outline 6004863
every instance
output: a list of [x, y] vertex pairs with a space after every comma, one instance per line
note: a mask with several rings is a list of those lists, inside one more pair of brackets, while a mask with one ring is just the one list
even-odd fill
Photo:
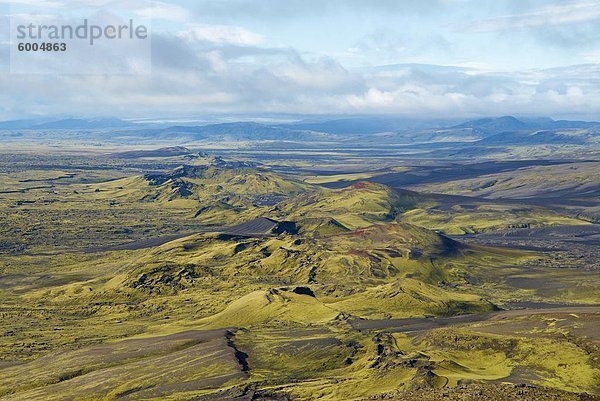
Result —
[[18, 51], [23, 52], [37, 52], [41, 51], [46, 52], [63, 52], [67, 50], [67, 43], [50, 43], [52, 42], [37, 43], [33, 43], [19, 43], [17, 46]]

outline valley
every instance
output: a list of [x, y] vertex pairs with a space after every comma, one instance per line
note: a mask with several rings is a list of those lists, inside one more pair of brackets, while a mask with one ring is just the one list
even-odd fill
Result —
[[[514, 143], [498, 144], [497, 135], [507, 128], [530, 129], [509, 119], [418, 131], [431, 133], [432, 143], [414, 142], [408, 132], [380, 135], [382, 143], [344, 138], [328, 124], [329, 132], [317, 132], [317, 125], [271, 126], [264, 140], [256, 140], [262, 126], [241, 124], [212, 127], [154, 127], [143, 145], [125, 137], [137, 138], [140, 129], [129, 126], [120, 129], [96, 128], [97, 147], [80, 143], [81, 134], [54, 126], [19, 131], [0, 151], [0, 400], [324, 400], [421, 399], [476, 400], [483, 396], [499, 400], [595, 400], [600, 398], [600, 251], [600, 174], [594, 127], [564, 136], [518, 134]], [[36, 134], [48, 151], [36, 151], [18, 140]], [[563, 131], [566, 122], [545, 122], [547, 130]], [[166, 148], [164, 138], [181, 134], [182, 142], [172, 139]], [[481, 148], [466, 145], [481, 139]]]

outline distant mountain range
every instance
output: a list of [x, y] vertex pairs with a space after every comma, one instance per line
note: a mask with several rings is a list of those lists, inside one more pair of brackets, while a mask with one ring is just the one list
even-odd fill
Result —
[[561, 144], [584, 145], [600, 137], [600, 123], [596, 122], [576, 121], [568, 121], [564, 120], [556, 121], [548, 118], [528, 119], [521, 120], [511, 116], [496, 118], [489, 118], [471, 121], [453, 127], [454, 129], [471, 131], [471, 134], [479, 137], [478, 144], [487, 146], [510, 145], [557, 145]]
[[17, 120], [0, 122], [0, 130], [60, 130], [83, 129], [94, 129], [117, 128], [132, 127], [136, 124], [115, 118], [80, 119], [76, 118], [69, 118], [56, 120], [48, 119], [37, 119]]
[[148, 157], [173, 157], [178, 156], [189, 155], [193, 152], [191, 150], [185, 147], [179, 146], [175, 146], [173, 147], [167, 147], [158, 149], [150, 150], [129, 151], [125, 152], [116, 153], [111, 156], [124, 159], [132, 159]]
[[390, 117], [355, 117], [316, 121], [304, 121], [296, 123], [281, 125], [277, 127], [305, 130], [342, 135], [364, 135], [405, 130], [437, 128], [445, 127], [452, 123], [447, 120], [428, 120], [430, 121]]
[[326, 139], [329, 135], [328, 133], [319, 133], [296, 129], [292, 127], [283, 127], [273, 126], [252, 122], [238, 122], [234, 123], [229, 123], [215, 124], [200, 126], [176, 126], [158, 129], [146, 129], [120, 133], [124, 136], [139, 136], [147, 138], [167, 139], [170, 138], [179, 138], [191, 141], [206, 140], [237, 141], [258, 141], [263, 140], [270, 141], [301, 141], [322, 140]]
[[[126, 143], [153, 140], [175, 141], [181, 143], [200, 141], [222, 141], [226, 142], [247, 141], [290, 141], [299, 143], [322, 142], [381, 144], [460, 143], [486, 145], [585, 144], [591, 141], [597, 143], [600, 130], [600, 122], [556, 120], [548, 118], [518, 118], [511, 116], [479, 119], [458, 123], [447, 120], [414, 120], [395, 117], [377, 117], [356, 117], [309, 120], [285, 124], [271, 124], [252, 122], [238, 122], [190, 126], [178, 125], [164, 128], [151, 125], [137, 124], [115, 118], [42, 120], [38, 119], [0, 122], [0, 130], [9, 132], [0, 134], [0, 140], [31, 137], [35, 139], [35, 134], [22, 131], [52, 131], [52, 137], [85, 139], [108, 140]], [[71, 131], [88, 131], [103, 130], [94, 136]]]
[[451, 127], [460, 129], [467, 128], [476, 129], [489, 134], [495, 134], [503, 132], [514, 132], [527, 130], [529, 131], [540, 130], [563, 129], [584, 129], [600, 127], [600, 122], [572, 121], [562, 120], [556, 121], [549, 118], [525, 119], [521, 120], [511, 116], [506, 116], [497, 118], [488, 118], [470, 121]]
[[480, 145], [504, 145], [567, 144], [584, 144], [598, 135], [593, 128], [600, 127], [600, 123], [579, 121], [556, 121], [549, 118], [520, 119], [510, 116], [495, 118], [488, 118], [470, 121], [455, 125], [448, 121], [424, 121], [404, 119], [393, 117], [365, 117], [343, 118], [319, 121], [305, 121], [296, 123], [272, 125], [253, 122], [243, 122], [216, 124], [197, 126], [175, 126], [166, 128], [123, 131], [121, 135], [125, 137], [132, 136], [161, 139], [178, 138], [184, 141], [274, 141], [319, 142], [330, 141], [341, 142], [413, 144], [417, 143], [454, 142], [476, 143]]
[[498, 118], [487, 118], [466, 122], [450, 128], [460, 129], [469, 128], [483, 131], [489, 133], [494, 133], [506, 131], [517, 131], [529, 128], [528, 124], [511, 116], [506, 116]]
[[487, 145], [501, 145], [505, 144], [520, 145], [565, 144], [583, 145], [595, 136], [597, 137], [598, 133], [591, 132], [587, 131], [578, 133], [562, 133], [561, 130], [545, 130], [547, 131], [525, 132], [505, 132], [492, 135], [481, 140], [480, 143]]

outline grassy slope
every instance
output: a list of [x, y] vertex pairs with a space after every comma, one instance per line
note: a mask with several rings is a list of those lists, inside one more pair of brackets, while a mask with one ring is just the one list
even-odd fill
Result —
[[164, 207], [190, 210], [204, 224], [227, 224], [239, 221], [240, 215], [254, 208], [259, 196], [288, 196], [304, 192], [309, 189], [309, 185], [265, 171], [258, 171], [247, 168], [235, 168], [221, 169], [209, 166], [190, 167], [191, 172], [183, 176], [167, 177], [163, 181], [154, 182], [144, 177], [133, 177], [87, 187], [83, 192], [93, 199], [116, 200], [120, 202], [136, 202], [158, 204]]
[[[254, 207], [243, 202], [245, 212], [233, 211], [230, 219], [263, 214], [282, 220], [295, 220], [300, 226], [300, 235], [256, 238], [239, 238], [208, 234], [193, 235], [150, 250], [112, 252], [92, 255], [75, 254], [2, 257], [0, 299], [3, 303], [0, 350], [3, 360], [28, 360], [52, 351], [55, 364], [47, 373], [45, 360], [3, 369], [0, 392], [20, 391], [13, 399], [50, 399], [73, 392], [112, 399], [131, 390], [134, 397], [162, 397], [158, 392], [164, 383], [177, 400], [205, 394], [211, 386], [224, 388], [247, 380], [272, 389], [290, 391], [301, 399], [349, 399], [378, 394], [421, 383], [438, 386], [465, 380], [494, 380], [510, 377], [519, 366], [538, 373], [532, 381], [573, 391], [597, 391], [592, 384], [598, 372], [594, 362], [567, 338], [556, 338], [551, 327], [543, 345], [536, 348], [538, 328], [528, 330], [534, 337], [468, 331], [429, 331], [423, 338], [354, 331], [347, 325], [347, 318], [395, 318], [491, 311], [492, 305], [480, 295], [487, 292], [494, 303], [532, 295], [496, 281], [508, 271], [518, 271], [522, 262], [538, 257], [530, 253], [464, 247], [426, 229], [395, 221], [419, 200], [378, 185], [362, 183], [341, 191], [316, 190], [290, 198], [274, 207]], [[209, 177], [188, 179], [195, 189], [193, 195], [172, 197], [170, 185], [152, 187], [139, 177], [81, 188], [78, 197], [101, 201], [116, 200], [125, 205], [142, 203], [149, 208], [162, 208], [177, 201], [182, 209], [224, 196], [217, 183], [226, 180], [244, 202], [252, 191], [292, 193], [310, 188], [273, 175], [240, 175], [229, 172]], [[106, 372], [93, 345], [133, 337], [154, 343], [163, 335], [198, 329], [217, 329], [241, 326], [234, 339], [235, 346], [249, 355], [250, 377], [246, 380], [222, 335], [200, 343], [199, 355], [165, 347], [165, 355], [140, 356], [118, 362]], [[221, 367], [211, 384], [207, 357]], [[113, 354], [130, 355], [126, 343], [116, 342]], [[298, 294], [295, 287], [310, 287], [316, 296]], [[557, 350], [563, 349], [567, 367], [559, 366]], [[432, 365], [433, 375], [424, 375], [425, 367]], [[59, 350], [81, 348], [80, 354]], [[151, 200], [144, 199], [148, 193], [159, 194]], [[576, 291], [569, 300], [578, 301]], [[214, 352], [201, 348], [214, 346]]]
[[492, 199], [499, 198], [524, 198], [536, 196], [542, 196], [556, 192], [570, 192], [574, 197], [598, 186], [597, 172], [600, 167], [600, 163], [576, 163], [567, 165], [541, 166], [524, 168], [514, 172], [492, 174], [476, 178], [435, 184], [419, 185], [412, 188], [417, 191], [443, 193], [459, 195], [488, 197]]
[[459, 235], [522, 227], [534, 228], [546, 226], [567, 225], [586, 225], [591, 223], [587, 220], [571, 217], [540, 207], [527, 207], [500, 205], [480, 205], [474, 208], [463, 208], [459, 206], [453, 207], [453, 210], [441, 209], [436, 207], [424, 208], [416, 208], [405, 213], [398, 218], [402, 221], [445, 233], [449, 235]]

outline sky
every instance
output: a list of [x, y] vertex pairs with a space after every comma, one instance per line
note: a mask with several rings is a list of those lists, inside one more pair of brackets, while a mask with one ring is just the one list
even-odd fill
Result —
[[[417, 118], [465, 118], [508, 115], [600, 120], [600, 0], [180, 0], [166, 1], [132, 0], [114, 2], [107, 0], [0, 0], [0, 120], [46, 116], [114, 116], [124, 118], [200, 118], [207, 115], [390, 115]], [[20, 74], [10, 70], [11, 17], [31, 19], [45, 15], [73, 18], [74, 9], [101, 14], [126, 5], [123, 12], [137, 21], [151, 21], [151, 48], [146, 60], [134, 60], [135, 51], [125, 56], [112, 46], [101, 46], [45, 74]], [[138, 67], [146, 61], [149, 68], [126, 74], [110, 72], [108, 60]], [[101, 69], [91, 74], [85, 71], [91, 64]]]

